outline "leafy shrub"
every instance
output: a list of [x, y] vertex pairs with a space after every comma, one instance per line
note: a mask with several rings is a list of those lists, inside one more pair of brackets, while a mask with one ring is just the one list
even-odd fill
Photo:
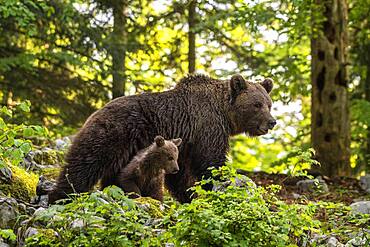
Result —
[[198, 196], [189, 204], [184, 204], [180, 206], [176, 213], [175, 220], [172, 220], [172, 225], [170, 231], [176, 244], [186, 246], [286, 246], [292, 243], [296, 243], [306, 237], [311, 231], [316, 229], [319, 225], [318, 221], [312, 219], [312, 215], [314, 214], [315, 206], [311, 204], [307, 206], [299, 205], [289, 205], [278, 200], [273, 194], [277, 191], [277, 187], [270, 187], [266, 189], [261, 187], [256, 188], [250, 185], [238, 187], [234, 186], [227, 186], [224, 191], [206, 191], [202, 189], [202, 184], [212, 182], [215, 186], [219, 187], [223, 180], [233, 179], [238, 176], [234, 171], [227, 167], [224, 167], [219, 170], [214, 170], [213, 174], [221, 178], [221, 181], [217, 180], [203, 181], [197, 184], [194, 188], [194, 193]]
[[[108, 187], [103, 192], [99, 191], [95, 192], [90, 195], [84, 194], [78, 197], [71, 203], [64, 205], [55, 205], [36, 215], [34, 220], [39, 224], [43, 225], [44, 229], [27, 240], [27, 246], [64, 246], [68, 243], [68, 246], [160, 246], [159, 241], [156, 236], [156, 227], [159, 223], [155, 223], [153, 217], [147, 207], [141, 207], [132, 200], [126, 197], [121, 189], [117, 187]], [[155, 203], [152, 207], [156, 207]]]
[[282, 158], [272, 163], [271, 166], [276, 168], [277, 167], [285, 168], [285, 170], [289, 175], [294, 176], [307, 176], [306, 172], [305, 171], [309, 169], [313, 166], [318, 166], [321, 164], [316, 160], [314, 159], [315, 151], [313, 148], [303, 149], [295, 148], [297, 149], [294, 149], [288, 153]]
[[16, 240], [16, 236], [13, 231], [12, 229], [0, 229], [0, 245], [1, 243], [1, 239], [2, 239], [9, 243], [14, 244], [15, 244]]
[[26, 113], [30, 111], [30, 101], [26, 101], [16, 105], [14, 108], [10, 108], [3, 106], [0, 110], [0, 168], [1, 168], [9, 164], [18, 165], [23, 159], [25, 155], [30, 151], [32, 147], [32, 143], [28, 138], [39, 136], [46, 136], [47, 132], [46, 128], [39, 126], [33, 125], [15, 124], [7, 123], [9, 119], [11, 120], [13, 113], [18, 111]]
[[[224, 181], [235, 181], [236, 175], [235, 170], [226, 167], [213, 171], [218, 180], [209, 179], [198, 183], [192, 190], [197, 196], [190, 204], [167, 203], [163, 205], [154, 200], [143, 198], [136, 200], [128, 199], [118, 187], [109, 187], [102, 192], [98, 191], [91, 194], [84, 194], [75, 198], [71, 203], [64, 205], [55, 205], [35, 215], [32, 223], [40, 228], [39, 234], [30, 237], [26, 242], [28, 246], [61, 246], [68, 243], [68, 246], [162, 246], [166, 243], [173, 243], [178, 246], [284, 246], [301, 241], [319, 226], [319, 222], [312, 219], [315, 209], [315, 205], [289, 205], [277, 200], [273, 193], [277, 191], [277, 187], [271, 187], [266, 189], [253, 186], [247, 182], [244, 186], [238, 187], [230, 185], [224, 187]], [[201, 187], [206, 183], [211, 183], [223, 189], [219, 191], [206, 191]]]

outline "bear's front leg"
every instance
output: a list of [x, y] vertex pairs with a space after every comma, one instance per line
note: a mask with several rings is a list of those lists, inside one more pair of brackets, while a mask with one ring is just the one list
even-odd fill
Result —
[[130, 193], [129, 198], [136, 198], [141, 196], [141, 191], [139, 187], [137, 185], [135, 181], [129, 179], [127, 180], [123, 180], [119, 181], [119, 187], [122, 188], [125, 193], [125, 194]]

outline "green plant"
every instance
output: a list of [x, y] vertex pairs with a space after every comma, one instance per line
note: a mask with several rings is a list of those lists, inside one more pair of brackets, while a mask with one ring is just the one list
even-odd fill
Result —
[[189, 204], [184, 204], [180, 206], [176, 213], [175, 219], [169, 229], [172, 234], [172, 239], [177, 245], [186, 246], [287, 246], [291, 243], [291, 247], [300, 240], [308, 237], [311, 231], [316, 231], [320, 223], [312, 218], [315, 208], [314, 204], [304, 205], [289, 205], [277, 199], [274, 195], [278, 188], [276, 186], [265, 188], [248, 185], [239, 187], [230, 185], [221, 191], [206, 191], [201, 187], [206, 183], [213, 183], [214, 186], [222, 185], [223, 181], [234, 178], [239, 176], [231, 169], [227, 167], [223, 167], [218, 170], [213, 170], [213, 175], [218, 177], [217, 181], [213, 179], [203, 181], [197, 184], [193, 190], [197, 197]]
[[7, 123], [6, 119], [10, 120], [15, 112], [21, 112], [26, 113], [30, 111], [30, 101], [24, 101], [11, 108], [3, 106], [0, 110], [0, 168], [10, 164], [14, 165], [18, 165], [22, 161], [24, 157], [32, 148], [32, 142], [28, 138], [39, 136], [46, 136], [48, 132], [46, 128], [41, 126], [33, 125], [15, 124]]
[[12, 229], [0, 229], [0, 240], [1, 238], [3, 239], [7, 242], [13, 244], [15, 244], [16, 239], [16, 235], [14, 233]]
[[[27, 246], [64, 246], [68, 243], [68, 246], [161, 246], [157, 238], [155, 229], [158, 223], [153, 222], [154, 218], [147, 206], [142, 206], [124, 195], [123, 191], [117, 187], [108, 187], [103, 192], [99, 191], [95, 192], [90, 195], [84, 194], [75, 198], [72, 203], [64, 205], [54, 205], [37, 215], [34, 220], [44, 226], [44, 230], [26, 240]], [[151, 206], [156, 207], [155, 202]], [[145, 202], [150, 204], [150, 200]]]
[[302, 149], [297, 148], [291, 151], [282, 158], [276, 161], [271, 164], [272, 167], [276, 167], [280, 166], [285, 167], [286, 170], [289, 176], [307, 176], [307, 174], [306, 170], [312, 167], [313, 166], [318, 166], [321, 164], [316, 160], [314, 158], [315, 152], [314, 148]]
[[[66, 244], [70, 246], [92, 245], [97, 246], [162, 246], [166, 243], [173, 243], [178, 246], [297, 246], [298, 242], [308, 238], [313, 231], [318, 231], [320, 222], [312, 218], [316, 208], [314, 204], [302, 205], [290, 205], [278, 200], [274, 194], [279, 190], [279, 186], [272, 186], [267, 188], [257, 187], [251, 182], [247, 181], [239, 187], [234, 185], [237, 181], [244, 180], [242, 176], [236, 174], [236, 170], [227, 167], [211, 171], [217, 179], [209, 179], [199, 182], [192, 190], [196, 198], [190, 203], [180, 205], [171, 201], [163, 204], [151, 199], [142, 198], [138, 200], [132, 200], [126, 197], [120, 188], [114, 187], [106, 188], [103, 192], [99, 191], [89, 194], [83, 194], [74, 198], [71, 203], [63, 205], [55, 205], [35, 215], [32, 222], [40, 228], [39, 233], [27, 239], [27, 246], [62, 246]], [[202, 189], [206, 183], [210, 183], [222, 189], [218, 191], [210, 191]]]

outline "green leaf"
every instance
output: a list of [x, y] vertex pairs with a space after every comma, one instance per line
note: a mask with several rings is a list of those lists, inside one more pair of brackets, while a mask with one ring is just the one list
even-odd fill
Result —
[[4, 130], [3, 131], [5, 130], [7, 126], [3, 119], [1, 117], [0, 119], [0, 130]]
[[5, 106], [3, 106], [0, 111], [0, 112], [5, 114], [6, 115], [10, 117], [12, 117], [12, 111]]
[[0, 229], [0, 237], [5, 239], [7, 240], [14, 241], [16, 240], [16, 236], [13, 231], [12, 229]]
[[29, 127], [25, 127], [23, 130], [23, 136], [27, 137], [32, 136], [34, 135], [34, 131], [33, 128]]
[[20, 150], [25, 154], [26, 154], [31, 151], [32, 146], [31, 145], [29, 142], [27, 142], [23, 143], [20, 147]]
[[30, 101], [23, 101], [25, 102], [21, 102], [18, 106], [22, 111], [26, 112], [30, 112]]
[[14, 139], [14, 146], [19, 147], [24, 143], [24, 141], [20, 139]]

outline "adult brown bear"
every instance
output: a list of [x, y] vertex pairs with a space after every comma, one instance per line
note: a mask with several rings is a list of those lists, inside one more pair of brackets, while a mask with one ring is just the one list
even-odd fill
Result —
[[230, 80], [220, 80], [201, 75], [189, 75], [181, 80], [173, 90], [157, 93], [151, 93], [122, 97], [115, 99], [89, 117], [85, 124], [76, 136], [66, 157], [66, 165], [61, 172], [55, 189], [49, 193], [49, 202], [53, 203], [57, 199], [65, 198], [67, 193], [88, 191], [101, 179], [103, 188], [110, 185], [120, 185], [117, 177], [121, 169], [142, 149], [151, 144], [154, 137], [161, 134], [165, 139], [182, 138], [182, 144], [179, 148], [179, 157], [178, 161], [180, 170], [177, 174], [166, 175], [166, 185], [171, 194], [181, 202], [190, 202], [190, 194], [187, 189], [204, 176], [210, 176], [208, 168], [212, 166], [217, 167], [224, 165], [228, 148], [228, 142], [229, 136], [245, 132], [252, 136], [264, 135], [277, 123], [270, 113], [272, 103], [269, 94], [273, 86], [272, 79], [266, 79], [260, 83], [253, 83], [246, 81], [239, 75], [232, 76]]

